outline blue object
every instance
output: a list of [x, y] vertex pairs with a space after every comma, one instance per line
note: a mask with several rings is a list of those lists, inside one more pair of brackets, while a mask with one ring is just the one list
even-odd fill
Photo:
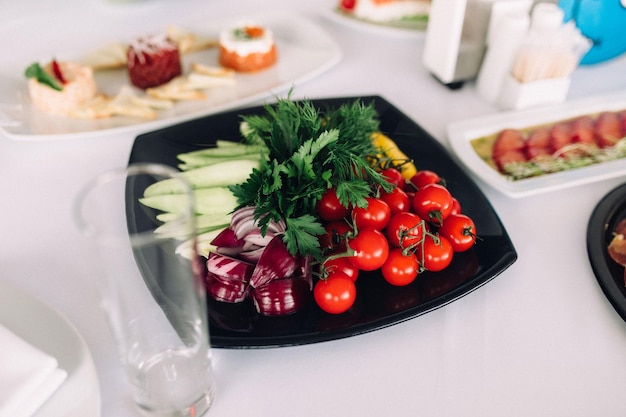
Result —
[[574, 20], [581, 33], [592, 41], [594, 46], [582, 57], [581, 64], [593, 64], [608, 60], [626, 52], [626, 0], [559, 0], [559, 6], [564, 10], [564, 21]]

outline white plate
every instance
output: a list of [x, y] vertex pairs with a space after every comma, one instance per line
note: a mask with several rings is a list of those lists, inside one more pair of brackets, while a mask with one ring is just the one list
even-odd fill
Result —
[[[41, 140], [62, 139], [100, 135], [105, 131], [119, 131], [139, 126], [146, 130], [222, 111], [273, 95], [307, 81], [332, 67], [341, 59], [341, 52], [337, 44], [325, 31], [308, 19], [288, 13], [269, 13], [264, 15], [242, 16], [219, 21], [219, 25], [207, 23], [207, 19], [192, 23], [176, 23], [181, 27], [203, 36], [217, 38], [221, 30], [234, 25], [243, 20], [258, 22], [273, 31], [278, 51], [278, 63], [266, 70], [251, 74], [236, 74], [236, 86], [221, 87], [208, 90], [206, 100], [178, 102], [173, 109], [160, 111], [156, 120], [148, 120], [118, 116], [101, 120], [80, 120], [47, 114], [32, 108], [27, 99], [23, 99], [20, 124], [16, 126], [6, 122], [11, 119], [10, 104], [18, 94], [26, 96], [26, 78], [21, 85], [14, 86], [11, 97], [0, 97], [0, 124], [5, 119], [3, 130], [14, 140]], [[95, 75], [99, 90], [115, 96], [123, 85], [129, 85], [125, 69], [108, 71], [97, 71]], [[214, 66], [218, 65], [217, 47], [184, 56], [183, 65], [186, 69], [195, 62]], [[101, 45], [94, 45], [94, 50], [109, 42], [130, 40], [109, 38], [103, 39]], [[75, 56], [77, 61], [91, 50]], [[21, 74], [25, 69], [16, 67], [15, 71]], [[33, 57], [34, 63], [43, 57]], [[138, 38], [145, 33], [137, 33]], [[5, 88], [0, 91], [11, 91]]]
[[73, 325], [57, 311], [43, 302], [12, 285], [0, 281], [0, 323], [34, 346], [57, 359], [60, 367], [68, 372], [67, 379], [36, 413], [33, 417], [99, 417], [101, 413], [101, 403], [99, 385], [96, 370], [90, 353], [84, 341]]
[[354, 17], [340, 11], [337, 5], [340, 0], [326, 0], [324, 11], [325, 17], [335, 22], [356, 29], [384, 36], [414, 38], [424, 38], [426, 30], [426, 25], [407, 24], [379, 23]]
[[532, 178], [513, 181], [500, 174], [480, 158], [470, 144], [473, 139], [496, 133], [506, 128], [522, 129], [583, 115], [606, 111], [614, 111], [626, 109], [626, 96], [622, 94], [568, 102], [557, 106], [545, 107], [494, 114], [489, 116], [456, 122], [448, 125], [447, 132], [451, 148], [464, 165], [478, 178], [491, 186], [512, 197], [522, 197], [626, 175], [626, 159], [622, 159], [556, 173], [547, 174]]

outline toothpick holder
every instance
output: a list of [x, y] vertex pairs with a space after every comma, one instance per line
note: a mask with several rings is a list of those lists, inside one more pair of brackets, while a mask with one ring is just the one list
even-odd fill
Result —
[[558, 78], [544, 79], [525, 83], [521, 83], [508, 74], [503, 81], [499, 104], [504, 109], [522, 109], [536, 106], [561, 103], [565, 101], [569, 90], [570, 82], [570, 78]]

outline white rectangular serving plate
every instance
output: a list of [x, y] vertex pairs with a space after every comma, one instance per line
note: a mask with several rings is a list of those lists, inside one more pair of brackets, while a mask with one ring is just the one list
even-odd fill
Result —
[[482, 160], [472, 147], [471, 141], [483, 136], [494, 134], [506, 128], [525, 129], [544, 124], [552, 123], [578, 116], [606, 111], [614, 111], [626, 109], [626, 91], [619, 94], [578, 100], [556, 105], [517, 111], [498, 113], [482, 117], [454, 122], [448, 125], [447, 134], [451, 148], [463, 165], [477, 178], [490, 186], [511, 197], [518, 198], [604, 180], [626, 175], [626, 159], [611, 161], [580, 168], [513, 181], [502, 175]]
[[[0, 90], [13, 92], [9, 97], [0, 97], [0, 127], [10, 139], [28, 141], [82, 138], [139, 128], [149, 130], [238, 107], [251, 102], [271, 96], [314, 78], [338, 63], [341, 58], [341, 51], [335, 41], [320, 27], [309, 19], [288, 12], [274, 12], [265, 14], [238, 16], [211, 22], [204, 20], [195, 23], [171, 22], [177, 26], [202, 36], [217, 39], [220, 31], [244, 21], [253, 21], [266, 27], [273, 32], [278, 52], [278, 61], [273, 67], [254, 73], [236, 73], [236, 85], [212, 88], [206, 91], [207, 98], [202, 100], [191, 100], [178, 102], [170, 109], [159, 111], [155, 120], [118, 116], [97, 120], [83, 120], [47, 114], [33, 108], [27, 96], [27, 80], [22, 77], [23, 82], [12, 86]], [[113, 96], [117, 94], [123, 85], [130, 85], [125, 68], [105, 71], [96, 71], [95, 76], [99, 91]], [[198, 63], [210, 66], [218, 66], [218, 48], [212, 48], [183, 56], [183, 71], [188, 73], [191, 63]], [[110, 32], [101, 44], [93, 45], [93, 51], [112, 41], [129, 42], [133, 39], [117, 39]], [[50, 57], [33, 56], [32, 61], [45, 63]], [[71, 53], [78, 60], [91, 50]], [[14, 68], [15, 73], [23, 74], [24, 68]], [[15, 103], [15, 97], [21, 97], [21, 103]], [[60, 51], [49, 51], [51, 56]], [[137, 32], [137, 38], [146, 34]]]

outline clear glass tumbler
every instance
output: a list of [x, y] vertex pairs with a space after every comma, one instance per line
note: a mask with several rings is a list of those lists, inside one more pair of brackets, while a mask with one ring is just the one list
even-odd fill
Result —
[[[140, 164], [104, 173], [88, 182], [80, 192], [75, 203], [75, 221], [93, 250], [93, 279], [99, 283], [103, 306], [108, 318], [121, 355], [121, 360], [131, 383], [134, 400], [145, 415], [152, 417], [199, 417], [207, 412], [214, 400], [214, 389], [205, 294], [198, 262], [194, 256], [181, 256], [176, 249], [181, 247], [192, 248], [195, 237], [195, 220], [193, 193], [190, 186], [174, 169], [158, 164]], [[151, 185], [167, 180], [174, 193], [162, 198], [173, 202], [166, 212], [149, 207], [144, 199], [145, 189]]]

